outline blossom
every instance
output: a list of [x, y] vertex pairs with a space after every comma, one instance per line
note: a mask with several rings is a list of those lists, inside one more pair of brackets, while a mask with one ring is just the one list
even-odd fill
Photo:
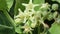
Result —
[[29, 25], [25, 24], [25, 25], [21, 27], [24, 29], [24, 33], [27, 33], [33, 30]]
[[41, 9], [46, 9], [44, 10], [49, 9], [50, 5], [47, 3], [43, 4], [42, 5], [40, 8]]
[[18, 18], [16, 20], [15, 18], [15, 23], [18, 23], [22, 20]]
[[30, 0], [28, 4], [22, 3], [22, 6], [23, 4], [26, 8], [26, 10], [33, 10], [35, 6], [38, 6], [38, 4], [34, 4], [33, 5], [32, 0]]

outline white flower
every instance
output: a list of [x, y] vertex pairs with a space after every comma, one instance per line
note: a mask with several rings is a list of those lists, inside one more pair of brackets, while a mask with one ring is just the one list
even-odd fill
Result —
[[25, 16], [23, 22], [24, 23], [26, 23], [27, 18]]
[[24, 13], [19, 9], [18, 8], [19, 14], [18, 15], [13, 18], [24, 18]]
[[22, 3], [22, 6], [23, 4], [26, 8], [26, 10], [34, 10], [34, 7], [37, 6], [38, 6], [38, 4], [34, 4], [33, 5], [32, 0], [30, 0], [29, 3], [29, 4]]
[[31, 27], [34, 28], [36, 27], [37, 23], [31, 23]]
[[16, 20], [15, 18], [15, 23], [18, 23], [22, 20], [18, 18]]
[[35, 22], [35, 17], [33, 16], [32, 18], [32, 16], [28, 19], [31, 20], [33, 22]]
[[31, 27], [34, 28], [35, 28], [35, 27], [37, 23], [37, 21], [34, 15], [32, 18], [32, 16], [29, 18], [32, 23], [31, 22]]
[[35, 14], [35, 11], [31, 11], [30, 13], [29, 11], [24, 13], [26, 14], [24, 15], [29, 16], [33, 16], [31, 15]]
[[29, 25], [25, 24], [22, 28], [24, 29], [24, 33], [27, 33], [31, 31], [32, 30], [33, 30]]
[[50, 5], [47, 3], [43, 4], [42, 4], [41, 8], [46, 8], [44, 9], [49, 8]]
[[19, 7], [18, 12], [19, 10], [19, 14], [22, 13], [23, 13]]

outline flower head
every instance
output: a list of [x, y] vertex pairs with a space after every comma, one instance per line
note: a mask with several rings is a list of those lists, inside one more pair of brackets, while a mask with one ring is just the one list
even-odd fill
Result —
[[38, 4], [34, 4], [33, 5], [32, 0], [30, 0], [28, 4], [22, 3], [22, 6], [23, 4], [26, 8], [26, 10], [33, 10], [35, 6], [40, 6]]
[[31, 31], [32, 30], [33, 30], [29, 25], [25, 24], [22, 28], [24, 29], [24, 33], [27, 33]]

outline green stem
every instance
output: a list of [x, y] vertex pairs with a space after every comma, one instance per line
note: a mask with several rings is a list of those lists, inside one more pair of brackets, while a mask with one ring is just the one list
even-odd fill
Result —
[[38, 34], [40, 34], [40, 23], [38, 23]]
[[28, 34], [28, 32], [25, 33]]
[[30, 33], [31, 34], [32, 34], [31, 30]]
[[0, 24], [0, 27], [12, 29], [14, 27], [11, 27], [3, 25]]
[[42, 31], [43, 34], [47, 32], [45, 27], [43, 33]]

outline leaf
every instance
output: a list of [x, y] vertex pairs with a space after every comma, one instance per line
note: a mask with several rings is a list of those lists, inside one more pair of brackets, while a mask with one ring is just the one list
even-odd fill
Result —
[[0, 34], [15, 34], [13, 30], [11, 29], [6, 28], [1, 30], [0, 29]]
[[12, 6], [14, 1], [15, 0], [6, 0], [7, 5], [8, 9], [9, 11]]
[[10, 10], [11, 6], [12, 8], [13, 2], [14, 0], [0, 0], [0, 10]]
[[59, 25], [56, 23], [55, 22], [49, 30], [50, 33], [53, 34], [60, 34], [60, 25]]
[[8, 9], [7, 5], [5, 0], [0, 0], [0, 10], [3, 10], [6, 9], [4, 10]]

